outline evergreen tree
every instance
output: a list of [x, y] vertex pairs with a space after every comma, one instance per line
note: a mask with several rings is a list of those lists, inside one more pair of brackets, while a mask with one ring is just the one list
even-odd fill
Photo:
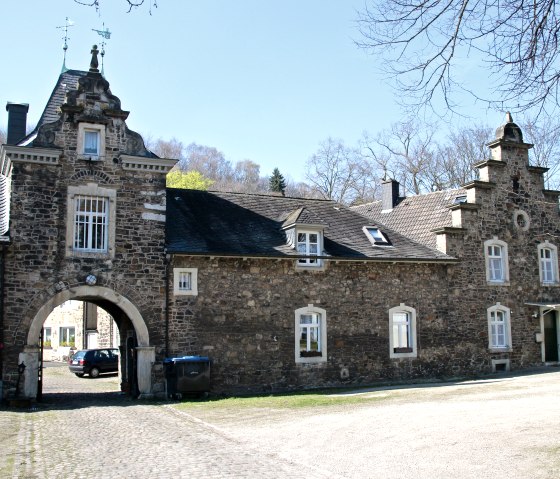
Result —
[[283, 176], [280, 172], [278, 168], [275, 168], [272, 175], [269, 180], [269, 188], [271, 192], [279, 192], [284, 196], [285, 194], [286, 184], [285, 180]]

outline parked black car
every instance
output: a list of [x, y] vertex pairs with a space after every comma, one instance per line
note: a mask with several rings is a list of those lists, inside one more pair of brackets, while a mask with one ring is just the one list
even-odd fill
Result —
[[69, 361], [69, 370], [81, 378], [87, 373], [92, 378], [98, 377], [100, 373], [113, 373], [118, 372], [118, 366], [119, 350], [116, 348], [107, 348], [103, 349], [93, 349], [77, 351]]

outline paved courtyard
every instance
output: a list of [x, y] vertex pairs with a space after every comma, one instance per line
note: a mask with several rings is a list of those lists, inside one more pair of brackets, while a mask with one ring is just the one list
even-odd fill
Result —
[[334, 406], [276, 409], [222, 407], [210, 408], [130, 400], [117, 392], [118, 377], [103, 377], [95, 380], [75, 377], [64, 367], [48, 366], [45, 371], [44, 401], [33, 411], [0, 409], [0, 478], [7, 478], [275, 478], [470, 478], [549, 479], [560, 478], [560, 372], [556, 369], [529, 375], [511, 375], [463, 383], [416, 387], [376, 389], [348, 395], [348, 401]]

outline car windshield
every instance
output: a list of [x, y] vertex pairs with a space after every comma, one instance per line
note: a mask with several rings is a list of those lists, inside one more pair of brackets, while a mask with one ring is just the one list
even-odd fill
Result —
[[87, 351], [81, 350], [76, 352], [73, 357], [76, 358], [83, 358], [86, 354]]

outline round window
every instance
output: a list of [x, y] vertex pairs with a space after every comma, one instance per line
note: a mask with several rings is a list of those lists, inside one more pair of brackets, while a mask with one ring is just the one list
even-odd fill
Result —
[[514, 213], [513, 219], [514, 225], [515, 227], [521, 229], [522, 231], [526, 231], [529, 229], [530, 223], [530, 219], [528, 215], [525, 211], [521, 210], [516, 210]]

